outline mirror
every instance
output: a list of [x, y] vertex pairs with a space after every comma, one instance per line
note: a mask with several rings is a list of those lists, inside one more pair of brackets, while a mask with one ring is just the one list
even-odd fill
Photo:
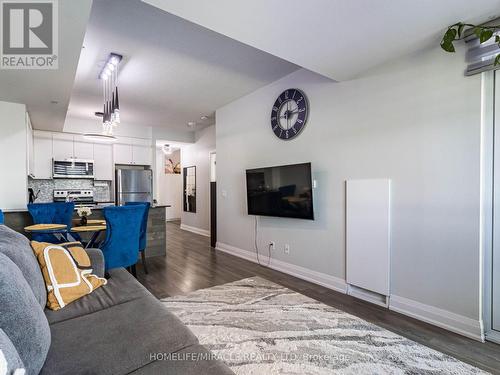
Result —
[[184, 197], [183, 201], [184, 211], [189, 212], [196, 213], [196, 166], [192, 166], [183, 168], [183, 184], [184, 192], [183, 197]]

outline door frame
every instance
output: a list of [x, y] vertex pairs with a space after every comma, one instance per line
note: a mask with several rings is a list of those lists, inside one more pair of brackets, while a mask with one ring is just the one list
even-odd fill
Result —
[[[209, 205], [208, 203], [209, 213], [209, 226], [210, 238], [212, 242], [212, 201], [211, 190], [212, 182], [217, 182], [217, 168], [215, 165], [215, 181], [212, 181], [212, 166], [211, 164], [212, 160], [212, 156], [213, 154], [217, 155], [216, 149], [214, 149], [209, 151], [208, 156], [209, 162], [208, 191]], [[217, 232], [217, 221], [216, 219], [215, 227], [215, 231]], [[215, 208], [215, 215], [217, 215], [217, 208]], [[215, 234], [215, 238], [217, 238], [217, 234], [216, 232]], [[217, 192], [216, 194], [215, 192], [216, 196], [217, 198]]]
[[[496, 154], [500, 159], [500, 97], [494, 93], [500, 92], [500, 75], [496, 76], [495, 70], [481, 73], [482, 116], [481, 121], [481, 168], [480, 231], [480, 248], [481, 272], [480, 284], [482, 293], [480, 293], [480, 315], [483, 320], [483, 329], [485, 340], [500, 343], [500, 331], [493, 330], [492, 324], [493, 302], [492, 290], [493, 278], [493, 249], [495, 238], [499, 237], [498, 241], [500, 242], [500, 236], [494, 236], [495, 228], [494, 214], [495, 190], [494, 170]], [[498, 118], [494, 117], [496, 112]]]

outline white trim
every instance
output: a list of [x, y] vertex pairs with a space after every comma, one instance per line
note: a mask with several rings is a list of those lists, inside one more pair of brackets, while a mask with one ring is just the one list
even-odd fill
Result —
[[[345, 280], [329, 275], [279, 260], [271, 258], [269, 265], [269, 268], [291, 275], [296, 277], [325, 287], [342, 293], [347, 293], [347, 285]], [[216, 249], [222, 252], [232, 255], [257, 263], [256, 253], [245, 250], [226, 244], [217, 241]], [[269, 257], [259, 254], [259, 258], [263, 264], [267, 264], [269, 261]]]
[[389, 296], [384, 295], [379, 293], [364, 289], [354, 285], [348, 283], [347, 288], [347, 294], [352, 296], [374, 304], [387, 308], [389, 307]]
[[181, 223], [180, 228], [180, 229], [198, 234], [203, 236], [210, 237], [210, 232], [207, 230], [191, 226], [186, 225]]
[[476, 340], [484, 342], [483, 325], [482, 320], [476, 320], [442, 309], [402, 297], [391, 295], [389, 309], [448, 330]]
[[179, 221], [181, 220], [180, 216], [179, 218], [172, 218], [166, 219], [166, 222], [170, 222]]

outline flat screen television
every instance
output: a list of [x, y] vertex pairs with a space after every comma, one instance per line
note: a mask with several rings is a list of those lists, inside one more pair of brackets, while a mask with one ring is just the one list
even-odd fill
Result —
[[314, 220], [312, 186], [311, 163], [298, 164], [252, 169], [246, 171], [247, 200], [248, 214], [250, 215], [295, 218]]

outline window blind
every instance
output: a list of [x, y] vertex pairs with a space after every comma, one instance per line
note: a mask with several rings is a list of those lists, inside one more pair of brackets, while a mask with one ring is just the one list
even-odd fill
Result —
[[[477, 74], [485, 71], [499, 69], [500, 65], [495, 66], [494, 63], [496, 56], [500, 53], [500, 49], [495, 41], [495, 35], [499, 34], [497, 31], [488, 41], [481, 44], [478, 37], [470, 30], [468, 35], [465, 39], [467, 48], [466, 57], [466, 61], [468, 64], [465, 73], [466, 76]], [[487, 24], [500, 24], [500, 18], [489, 23]]]

